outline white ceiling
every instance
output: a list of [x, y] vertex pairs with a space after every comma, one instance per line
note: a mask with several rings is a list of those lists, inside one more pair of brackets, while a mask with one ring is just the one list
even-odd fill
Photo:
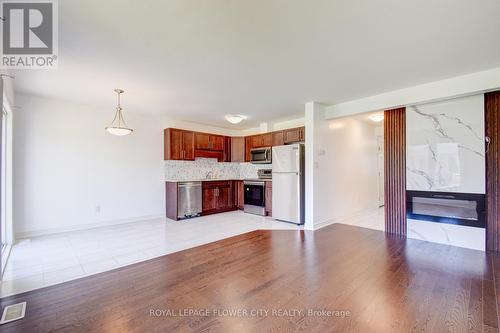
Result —
[[311, 100], [333, 104], [409, 86], [500, 66], [499, 18], [500, 0], [439, 0], [417, 1], [383, 0], [334, 1], [330, 0], [299, 1], [255, 0], [250, 1], [214, 0], [127, 1], [121, 0], [59, 0], [59, 68], [55, 70], [25, 70], [16, 72], [16, 91], [70, 100], [102, 108], [104, 112], [112, 112], [115, 102], [114, 87], [126, 89], [122, 104], [126, 112], [156, 112], [191, 121], [221, 126], [232, 127], [222, 118], [226, 113], [246, 114], [250, 119], [235, 127], [253, 127], [262, 121], [290, 117], [302, 112], [304, 103]]

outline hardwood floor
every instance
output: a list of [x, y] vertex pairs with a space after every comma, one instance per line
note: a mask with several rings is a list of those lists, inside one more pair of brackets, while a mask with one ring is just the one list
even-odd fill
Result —
[[[0, 326], [0, 332], [199, 332], [269, 332], [295, 331], [312, 332], [448, 332], [498, 332], [497, 297], [500, 275], [500, 256], [471, 250], [387, 236], [383, 232], [338, 224], [315, 231], [256, 231], [78, 280], [2, 299], [1, 307], [21, 301], [28, 301], [26, 319]], [[179, 311], [201, 311], [219, 309], [220, 314], [188, 315]], [[240, 312], [240, 317], [224, 316], [222, 310], [249, 310], [248, 316]], [[308, 310], [328, 310], [336, 312], [307, 315]], [[293, 310], [301, 310], [300, 314], [294, 315]]]

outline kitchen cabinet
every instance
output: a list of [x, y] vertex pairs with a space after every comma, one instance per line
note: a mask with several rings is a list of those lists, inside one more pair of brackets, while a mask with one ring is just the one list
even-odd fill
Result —
[[288, 129], [284, 130], [284, 143], [287, 144], [305, 141], [305, 127], [298, 127], [300, 128], [296, 128]]
[[252, 137], [248, 136], [250, 137], [245, 137], [245, 161], [248, 162], [252, 159], [251, 158], [250, 152], [252, 148], [253, 141]]
[[245, 138], [243, 137], [232, 137], [231, 139], [230, 137], [231, 143], [231, 159], [229, 159], [233, 162], [244, 162], [245, 160]]
[[262, 146], [260, 147], [270, 147], [272, 146], [273, 138], [272, 133], [261, 134], [262, 140]]
[[272, 132], [272, 146], [277, 146], [284, 145], [284, 131], [275, 131], [277, 132]]
[[213, 158], [218, 160], [218, 162], [223, 162], [224, 160], [224, 151], [204, 150], [196, 149], [195, 152], [195, 158]]
[[166, 202], [166, 216], [171, 219], [174, 220], [178, 220], [177, 213], [178, 209], [178, 189], [177, 182], [166, 182], [166, 196], [165, 194]]
[[272, 146], [272, 133], [266, 133], [264, 134], [256, 135], [252, 137], [252, 148], [268, 147]]
[[242, 181], [235, 181], [235, 203], [237, 208], [241, 210], [245, 209], [244, 208], [244, 182]]
[[234, 201], [234, 196], [233, 181], [204, 181], [202, 185], [202, 214], [205, 215], [222, 212], [228, 211], [236, 209]]
[[164, 160], [194, 160], [195, 156], [194, 151], [194, 132], [178, 129], [168, 128], [164, 130]]
[[251, 149], [256, 148], [269, 147], [292, 143], [305, 141], [305, 127], [299, 127], [285, 130], [243, 137], [231, 137], [213, 134], [190, 131], [172, 128], [168, 128], [164, 130], [164, 160], [193, 160], [198, 157], [209, 158], [214, 158], [221, 162], [237, 162], [250, 161], [251, 158], [250, 153]]
[[273, 143], [273, 137], [272, 133], [264, 133], [266, 134], [262, 134], [245, 137], [245, 161], [250, 161], [250, 153], [251, 149], [255, 148], [268, 147], [272, 147]]
[[266, 215], [268, 216], [272, 216], [272, 181], [265, 181], [265, 207]]
[[225, 137], [224, 138], [224, 152], [223, 161], [226, 162], [231, 162], [232, 160], [232, 138], [227, 136]]
[[222, 211], [235, 208], [234, 207], [234, 197], [233, 186], [232, 181], [228, 181], [218, 186], [217, 195], [217, 208]]
[[198, 149], [206, 150], [223, 151], [224, 149], [224, 136], [209, 134], [205, 133], [195, 132], [195, 148]]
[[218, 135], [196, 132], [194, 133], [195, 151], [195, 157], [216, 158], [219, 162], [230, 161], [230, 141], [228, 137]]

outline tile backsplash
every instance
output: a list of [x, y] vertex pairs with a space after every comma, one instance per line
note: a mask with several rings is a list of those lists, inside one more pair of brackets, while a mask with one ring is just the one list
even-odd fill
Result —
[[257, 178], [257, 171], [260, 169], [271, 169], [273, 165], [257, 165], [246, 162], [247, 163], [225, 162], [218, 162], [217, 159], [202, 158], [198, 158], [194, 161], [182, 161], [168, 160], [164, 161], [164, 181], [178, 181], [201, 180], [206, 179], [208, 174], [211, 172], [211, 178], [218, 179], [240, 179]]

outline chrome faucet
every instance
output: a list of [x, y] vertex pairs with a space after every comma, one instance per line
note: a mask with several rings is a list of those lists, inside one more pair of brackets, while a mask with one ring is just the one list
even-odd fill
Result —
[[213, 173], [214, 172], [210, 171], [206, 173], [206, 179], [212, 179], [213, 177]]

